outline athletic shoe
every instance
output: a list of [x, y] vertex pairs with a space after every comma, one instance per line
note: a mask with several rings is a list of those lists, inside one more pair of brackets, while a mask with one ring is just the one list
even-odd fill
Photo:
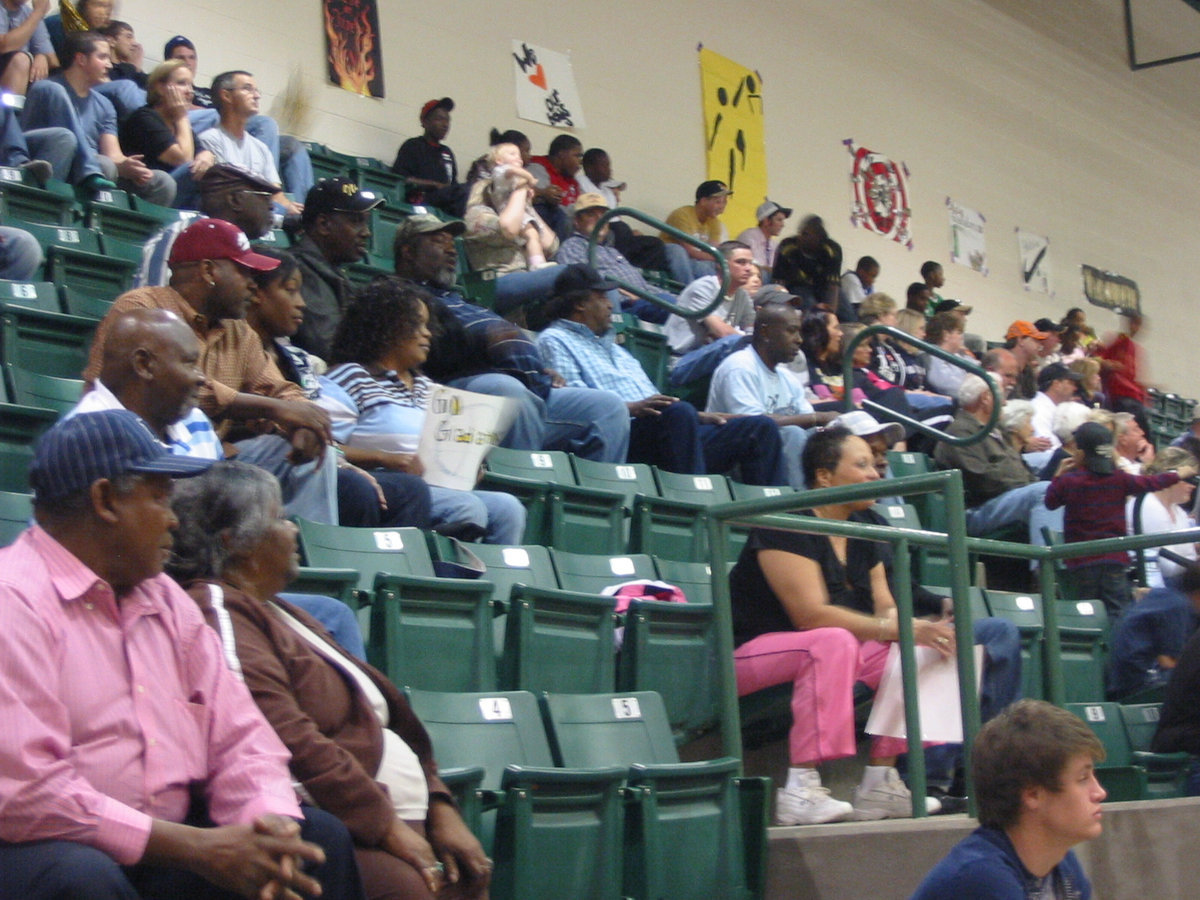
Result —
[[819, 784], [796, 788], [779, 788], [776, 793], [776, 824], [784, 826], [818, 824], [841, 821], [851, 816], [855, 810], [850, 803], [833, 799], [830, 795], [829, 790]]
[[[909, 790], [894, 767], [889, 767], [883, 783], [871, 789], [864, 789], [861, 784], [855, 789], [853, 803], [856, 820], [868, 820], [880, 818], [907, 818], [912, 816], [912, 798]], [[940, 802], [931, 797], [926, 797], [926, 810], [931, 815], [941, 810]]]

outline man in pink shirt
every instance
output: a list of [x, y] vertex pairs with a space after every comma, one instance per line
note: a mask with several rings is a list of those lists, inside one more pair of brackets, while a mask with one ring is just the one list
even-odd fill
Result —
[[189, 597], [162, 573], [176, 522], [169, 503], [171, 479], [203, 472], [209, 461], [171, 455], [129, 410], [78, 415], [53, 427], [39, 443], [30, 472], [36, 523], [0, 554], [0, 900], [69, 897], [108, 898], [169, 898], [296, 897], [318, 891], [328, 898], [362, 896], [346, 828], [323, 812], [299, 809], [288, 769], [288, 754], [224, 659], [218, 639]]

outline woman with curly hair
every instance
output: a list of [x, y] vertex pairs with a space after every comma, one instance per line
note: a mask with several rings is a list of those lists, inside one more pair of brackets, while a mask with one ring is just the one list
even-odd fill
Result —
[[[398, 279], [381, 279], [355, 293], [345, 311], [333, 341], [330, 371], [320, 379], [322, 393], [317, 402], [331, 413], [335, 438], [351, 463], [368, 470], [377, 469], [423, 474], [424, 468], [416, 453], [433, 382], [418, 371], [427, 357], [432, 336], [427, 294]], [[432, 521], [435, 529], [469, 539], [481, 537], [489, 543], [520, 544], [524, 533], [525, 510], [517, 499], [508, 493], [455, 490], [430, 485]]]

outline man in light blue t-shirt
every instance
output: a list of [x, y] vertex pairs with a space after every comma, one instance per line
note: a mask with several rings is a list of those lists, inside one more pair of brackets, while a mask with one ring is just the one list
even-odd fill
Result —
[[756, 315], [751, 345], [728, 356], [715, 370], [710, 386], [707, 405], [707, 411], [743, 415], [768, 415], [779, 425], [789, 485], [799, 490], [805, 489], [800, 457], [810, 429], [827, 423], [837, 416], [837, 412], [816, 412], [806, 398], [800, 382], [786, 365], [800, 353], [800, 315], [796, 308], [787, 303], [770, 302], [760, 307]]

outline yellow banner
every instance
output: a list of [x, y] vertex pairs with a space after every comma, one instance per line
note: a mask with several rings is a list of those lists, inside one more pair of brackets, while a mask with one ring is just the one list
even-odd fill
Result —
[[731, 237], [756, 224], [754, 212], [766, 197], [767, 187], [764, 138], [764, 119], [761, 79], [756, 72], [705, 48], [700, 48], [700, 59], [706, 147], [707, 178], [725, 182], [734, 193], [722, 218]]

